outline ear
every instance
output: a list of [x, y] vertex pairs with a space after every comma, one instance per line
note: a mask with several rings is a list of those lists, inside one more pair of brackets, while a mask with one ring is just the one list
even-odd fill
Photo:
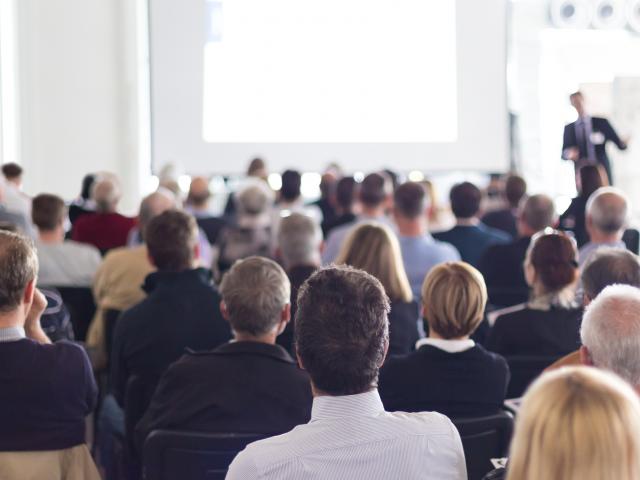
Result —
[[157, 268], [157, 266], [153, 258], [147, 249], [147, 258], [150, 264], [155, 268]]
[[389, 341], [388, 336], [385, 340], [384, 348], [384, 352], [383, 357], [379, 365], [377, 366], [380, 368], [382, 367], [387, 357], [388, 352], [389, 348]]
[[225, 321], [229, 322], [229, 315], [227, 307], [224, 301], [222, 300], [219, 305], [220, 311]]
[[319, 248], [319, 252], [320, 254], [324, 253], [326, 246], [326, 244], [324, 240], [323, 239], [320, 243]]
[[278, 247], [280, 246], [276, 247], [274, 254], [276, 260], [281, 264], [283, 263], [282, 255], [282, 251], [280, 247]]
[[291, 318], [291, 304], [287, 303], [284, 307], [281, 313], [281, 321], [285, 326], [290, 322]]
[[194, 256], [194, 260], [196, 261], [200, 260], [201, 256], [200, 255], [200, 246], [199, 242], [196, 242], [193, 249]]
[[33, 301], [34, 296], [36, 287], [36, 279], [34, 279], [27, 283], [26, 287], [25, 288], [23, 296], [22, 303], [28, 306], [27, 311], [31, 305]]
[[583, 345], [584, 346], [581, 346], [579, 351], [580, 353], [580, 358], [581, 364], [588, 366], [594, 366], [594, 364], [591, 358], [590, 351], [589, 353], [588, 348]]

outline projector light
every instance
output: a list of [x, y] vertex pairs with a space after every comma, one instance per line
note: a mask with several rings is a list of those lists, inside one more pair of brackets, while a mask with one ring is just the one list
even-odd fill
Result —
[[557, 27], [562, 28], [588, 28], [591, 22], [593, 15], [593, 8], [592, 3], [587, 0], [552, 0], [550, 8], [550, 14], [552, 23]]
[[599, 29], [615, 29], [623, 27], [625, 23], [625, 5], [623, 1], [619, 0], [597, 0], [594, 5], [594, 10], [592, 22], [593, 27]]
[[420, 171], [411, 171], [408, 175], [408, 179], [413, 182], [419, 182], [423, 180], [424, 180], [424, 174]]
[[279, 191], [281, 189], [282, 185], [282, 179], [279, 173], [271, 173], [268, 177], [268, 183], [271, 188], [275, 191]]

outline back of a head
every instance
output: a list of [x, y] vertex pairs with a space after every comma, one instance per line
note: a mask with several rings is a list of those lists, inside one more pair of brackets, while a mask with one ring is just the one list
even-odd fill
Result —
[[336, 186], [336, 202], [339, 207], [346, 211], [350, 211], [352, 208], [355, 200], [357, 183], [351, 175], [347, 177], [344, 177], [339, 180]]
[[605, 182], [600, 167], [596, 165], [585, 165], [579, 169], [580, 187], [580, 196], [588, 199], [590, 195], [601, 187], [605, 186]]
[[337, 179], [335, 173], [330, 171], [322, 174], [320, 183], [319, 187], [321, 195], [321, 198], [326, 199], [330, 198], [334, 191], [338, 180]]
[[506, 179], [505, 186], [505, 196], [509, 204], [513, 208], [517, 208], [522, 200], [525, 196], [527, 191], [527, 185], [525, 179], [518, 175], [511, 175]]
[[40, 231], [52, 231], [63, 224], [66, 216], [66, 207], [63, 199], [53, 194], [40, 194], [33, 198], [32, 203], [32, 208], [31, 213], [33, 222]]
[[33, 242], [25, 237], [15, 233], [0, 230], [0, 313], [5, 313], [13, 311], [21, 304], [27, 285], [36, 278], [38, 270], [38, 261]]
[[80, 197], [85, 200], [89, 200], [91, 197], [91, 193], [92, 187], [96, 180], [96, 175], [92, 174], [88, 174], [84, 176], [82, 181], [81, 188]]
[[119, 186], [114, 178], [108, 177], [106, 178], [99, 179], [93, 184], [92, 191], [92, 198], [96, 204], [96, 209], [98, 212], [107, 213], [115, 212], [117, 204], [120, 200], [121, 194]]
[[527, 198], [520, 213], [520, 220], [534, 232], [538, 232], [546, 228], [554, 225], [556, 217], [555, 208], [553, 201], [549, 196], [542, 194], [536, 194]]
[[474, 217], [478, 214], [482, 198], [482, 194], [479, 188], [470, 182], [463, 182], [452, 187], [449, 197], [452, 211], [456, 218], [467, 219]]
[[301, 175], [298, 171], [292, 170], [287, 170], [283, 172], [281, 177], [282, 181], [282, 185], [280, 191], [280, 196], [283, 200], [288, 201], [293, 201], [299, 198], [301, 194]]
[[177, 272], [194, 268], [195, 250], [198, 243], [198, 228], [195, 219], [186, 213], [178, 210], [168, 210], [151, 219], [145, 230], [145, 238], [149, 254], [159, 271], [173, 271]]
[[252, 159], [247, 169], [247, 176], [251, 177], [266, 178], [266, 165], [265, 161], [261, 158], [257, 157], [257, 158]]
[[274, 193], [264, 182], [259, 181], [255, 181], [242, 188], [235, 196], [236, 206], [240, 214], [251, 216], [257, 216], [266, 212], [273, 202]]
[[170, 209], [176, 208], [176, 200], [174, 194], [170, 191], [161, 187], [157, 191], [150, 194], [141, 201], [138, 218], [139, 229], [143, 239], [145, 238], [145, 230], [152, 218]]
[[271, 260], [261, 257], [254, 256], [235, 262], [231, 269], [224, 275], [220, 288], [222, 299], [225, 304], [229, 323], [234, 331], [258, 336], [270, 333], [280, 322], [283, 309], [290, 301], [290, 284], [286, 274], [278, 264]]
[[388, 325], [389, 301], [380, 282], [371, 275], [347, 266], [331, 266], [314, 273], [302, 286], [298, 294], [295, 336], [298, 354], [304, 368], [309, 374], [316, 389], [330, 395], [349, 395], [367, 392], [376, 385], [379, 369], [383, 363], [388, 342]]
[[532, 266], [536, 275], [548, 293], [561, 291], [565, 288], [574, 284], [578, 276], [577, 249], [574, 240], [562, 233], [555, 232], [553, 233], [541, 233], [533, 238], [527, 253], [526, 262]]
[[345, 241], [335, 262], [337, 264], [344, 264], [363, 270], [377, 278], [383, 285], [387, 294], [392, 302], [399, 301], [408, 302], [412, 300], [411, 290], [402, 259], [400, 247], [396, 236], [387, 226], [376, 223], [362, 223], [353, 229]]
[[316, 222], [308, 216], [298, 213], [294, 213], [289, 216], [282, 219], [279, 225], [278, 234], [278, 245], [284, 262], [287, 268], [295, 266], [308, 266], [317, 264], [319, 262], [320, 248], [322, 241], [322, 233]]
[[582, 268], [581, 281], [584, 294], [588, 299], [594, 299], [603, 290], [608, 286], [616, 284], [629, 285], [635, 287], [640, 288], [640, 260], [638, 256], [625, 249], [611, 248], [601, 248], [591, 254], [588, 260]]
[[211, 195], [209, 188], [209, 182], [207, 178], [203, 177], [194, 177], [191, 182], [187, 198], [187, 203], [195, 207], [205, 207]]
[[364, 178], [360, 185], [359, 192], [359, 201], [365, 206], [373, 208], [378, 207], [384, 203], [388, 196], [392, 192], [391, 181], [385, 176], [378, 173], [371, 173]]
[[581, 337], [583, 345], [587, 348], [590, 358], [594, 365], [614, 372], [636, 387], [640, 387], [640, 289], [626, 285], [614, 285], [605, 288], [586, 308], [581, 327]]
[[532, 385], [525, 395], [519, 412], [509, 457], [507, 480], [534, 480], [547, 479], [580, 480], [623, 479], [628, 480], [640, 478], [640, 401], [632, 389], [624, 382], [612, 374], [585, 367], [568, 367], [545, 374]]
[[626, 196], [621, 190], [613, 187], [602, 187], [594, 192], [589, 198], [587, 202], [586, 211], [593, 227], [606, 234], [612, 234], [620, 231], [624, 229], [627, 221], [628, 203]]
[[406, 182], [399, 186], [394, 193], [394, 206], [395, 212], [404, 218], [412, 220], [420, 218], [425, 216], [428, 205], [428, 196], [426, 190], [421, 184], [414, 182]]
[[14, 180], [18, 179], [22, 176], [23, 172], [23, 168], [19, 165], [13, 162], [9, 162], [2, 165], [2, 172], [4, 176], [8, 180]]
[[444, 339], [455, 339], [472, 334], [482, 321], [487, 300], [487, 292], [485, 283], [481, 273], [469, 264], [462, 262], [447, 262], [434, 267], [426, 277], [422, 286], [421, 294], [425, 320], [428, 324], [429, 330], [435, 332]]

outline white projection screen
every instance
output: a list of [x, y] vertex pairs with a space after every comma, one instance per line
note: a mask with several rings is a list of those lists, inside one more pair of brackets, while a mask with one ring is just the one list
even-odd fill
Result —
[[154, 169], [173, 161], [192, 174], [235, 174], [243, 172], [249, 159], [261, 155], [274, 172], [293, 167], [303, 171], [316, 171], [336, 160], [349, 172], [386, 168], [435, 172], [448, 170], [499, 171], [508, 168], [508, 120], [506, 104], [506, 0], [260, 0], [149, 0], [152, 128], [152, 146]]

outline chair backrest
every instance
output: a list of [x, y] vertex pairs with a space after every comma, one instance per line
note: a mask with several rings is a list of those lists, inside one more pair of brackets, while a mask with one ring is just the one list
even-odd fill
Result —
[[122, 312], [121, 310], [110, 309], [106, 309], [103, 314], [104, 324], [105, 337], [105, 341], [107, 360], [107, 370], [110, 365], [112, 349], [113, 339], [117, 322]]
[[65, 305], [69, 311], [74, 331], [76, 341], [84, 342], [86, 338], [87, 332], [96, 310], [96, 306], [92, 291], [89, 287], [56, 287], [60, 294], [63, 300]]
[[143, 479], [148, 480], [192, 479], [205, 480], [216, 480], [225, 478], [228, 468], [234, 457], [250, 443], [268, 437], [262, 434], [207, 433], [179, 431], [155, 430], [149, 435], [145, 442], [143, 452]]
[[452, 419], [460, 434], [465, 454], [468, 480], [479, 480], [494, 468], [491, 462], [492, 458], [506, 457], [513, 430], [513, 418], [508, 412], [500, 412], [494, 415], [482, 417]]
[[518, 398], [522, 396], [529, 385], [549, 366], [563, 356], [515, 356], [505, 357], [509, 366], [511, 375], [507, 391], [507, 398]]
[[624, 233], [622, 239], [625, 244], [627, 249], [633, 253], [638, 254], [640, 250], [640, 232], [636, 229], [627, 229]]
[[158, 382], [158, 377], [149, 378], [133, 375], [128, 380], [125, 393], [124, 404], [125, 431], [127, 452], [130, 459], [138, 458], [134, 442], [136, 426], [146, 412]]

